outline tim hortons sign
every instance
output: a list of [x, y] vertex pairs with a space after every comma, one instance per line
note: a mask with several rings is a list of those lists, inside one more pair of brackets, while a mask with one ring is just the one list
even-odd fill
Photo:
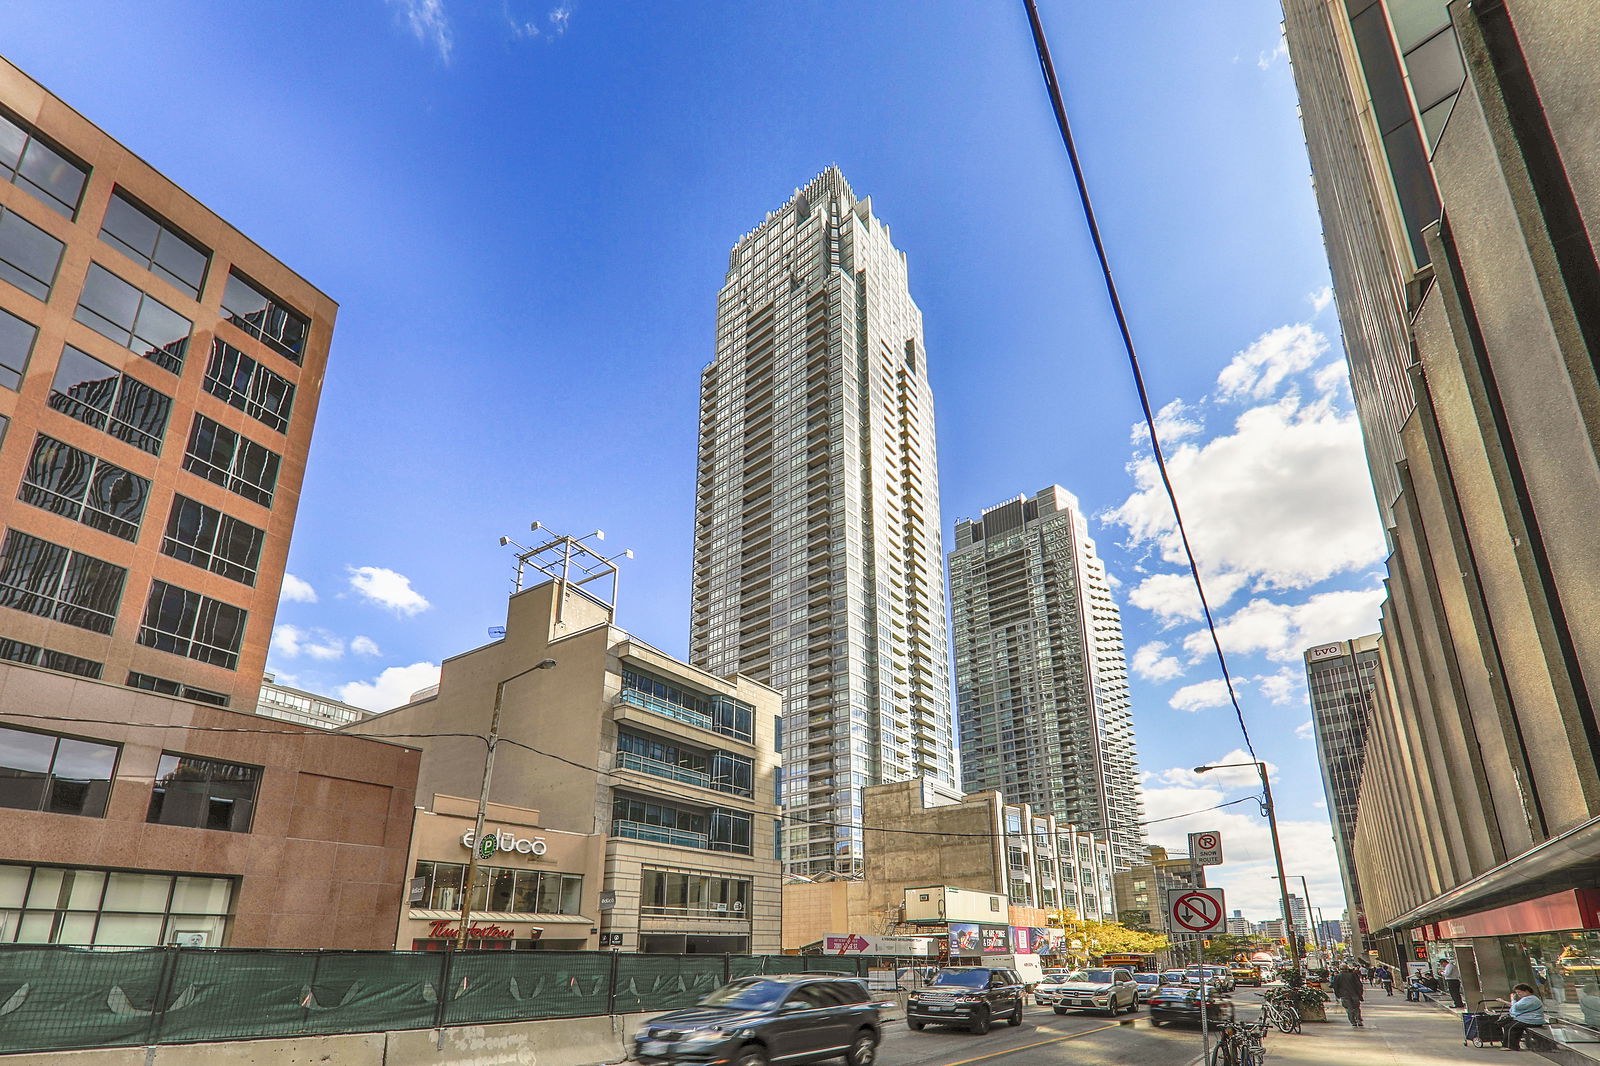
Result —
[[[479, 853], [486, 858], [498, 852], [513, 852], [541, 857], [548, 850], [544, 838], [521, 838], [506, 829], [486, 833], [484, 840], [484, 850]], [[461, 845], [470, 850], [474, 845], [476, 837], [474, 830], [469, 830], [461, 836]], [[488, 846], [492, 840], [493, 847]]]
[[[468, 938], [473, 939], [515, 939], [518, 935], [515, 931], [491, 924], [482, 926], [473, 924], [468, 927]], [[429, 934], [430, 938], [438, 938], [451, 939], [457, 937], [459, 926], [447, 921], [432, 921]]]

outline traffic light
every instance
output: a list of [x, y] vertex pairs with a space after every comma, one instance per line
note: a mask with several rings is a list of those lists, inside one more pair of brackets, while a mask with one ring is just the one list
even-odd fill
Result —
[[1208, 939], [1202, 939], [1201, 943], [1203, 948], [1209, 948], [1211, 945], [1211, 941]]

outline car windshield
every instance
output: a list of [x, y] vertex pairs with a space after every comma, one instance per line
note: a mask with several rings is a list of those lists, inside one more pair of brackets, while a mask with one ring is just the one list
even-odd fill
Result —
[[787, 983], [758, 978], [749, 978], [732, 982], [702, 998], [699, 1004], [707, 1006], [754, 1010], [769, 1009], [780, 1003], [791, 986]]
[[1073, 971], [1066, 979], [1073, 982], [1104, 984], [1114, 983], [1113, 973], [1109, 970], [1098, 969]]
[[972, 970], [947, 970], [940, 972], [933, 984], [937, 986], [949, 986], [966, 988], [981, 989], [987, 987], [990, 975], [990, 971], [986, 969], [976, 969]]
[[1141, 984], [1155, 984], [1159, 983], [1160, 979], [1159, 975], [1147, 973], [1134, 974], [1134, 979]]

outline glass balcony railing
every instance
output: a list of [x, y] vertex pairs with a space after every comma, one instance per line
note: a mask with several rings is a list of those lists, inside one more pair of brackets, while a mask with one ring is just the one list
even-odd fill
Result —
[[711, 776], [707, 773], [667, 763], [663, 761], [638, 755], [628, 751], [617, 751], [615, 765], [620, 769], [634, 770], [658, 777], [681, 782], [703, 788], [713, 788]]
[[707, 850], [711, 848], [708, 834], [695, 833], [663, 826], [651, 825], [625, 820], [614, 820], [612, 824], [611, 835], [615, 836]]
[[678, 706], [653, 696], [631, 689], [623, 689], [616, 698], [620, 701], [653, 713], [677, 720], [709, 731], [713, 731], [713, 722], [710, 715]]

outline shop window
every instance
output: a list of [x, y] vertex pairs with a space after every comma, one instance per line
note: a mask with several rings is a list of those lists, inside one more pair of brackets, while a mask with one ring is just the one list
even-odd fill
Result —
[[0, 727], [0, 807], [103, 818], [120, 748], [116, 745], [39, 732]]
[[222, 310], [232, 323], [297, 364], [301, 362], [309, 328], [309, 320], [285, 303], [236, 273], [230, 272], [222, 301]]
[[[504, 913], [581, 914], [582, 875], [545, 871], [480, 866], [476, 871], [475, 890], [471, 904], [471, 910]], [[414, 876], [424, 880], [424, 893], [419, 908], [459, 912], [462, 903], [461, 890], [466, 868], [466, 864], [422, 861], [417, 864]]]
[[236, 832], [249, 832], [261, 773], [258, 767], [180, 754], [164, 753], [159, 764], [147, 815], [148, 823]]
[[751, 882], [747, 880], [686, 871], [647, 868], [642, 871], [641, 900], [641, 914], [670, 917], [681, 916], [743, 919], [748, 917]]
[[181, 374], [193, 322], [96, 263], [91, 263], [74, 317], [79, 322], [174, 374]]
[[[52, 408], [151, 454], [159, 454], [166, 429], [171, 405], [170, 397], [68, 344], [63, 350], [48, 405]], [[4, 361], [4, 323], [0, 320], [0, 362]]]
[[87, 946], [132, 947], [177, 944], [214, 948], [225, 945], [233, 893], [232, 879], [174, 874], [0, 864], [0, 943], [49, 943]]
[[210, 254], [183, 236], [153, 213], [136, 204], [119, 188], [111, 195], [99, 238], [194, 298], [198, 299]]

